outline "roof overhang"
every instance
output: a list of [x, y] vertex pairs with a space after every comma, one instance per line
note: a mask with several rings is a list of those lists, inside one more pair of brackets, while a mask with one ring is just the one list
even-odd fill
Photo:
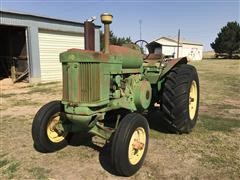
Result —
[[[163, 37], [159, 38], [151, 42], [155, 42], [162, 45], [167, 46], [174, 46], [176, 45], [169, 45], [162, 43], [157, 42], [162, 39], [164, 39], [171, 42], [176, 43], [177, 43], [179, 42], [175, 39], [167, 37]], [[202, 44], [188, 41], [182, 40], [180, 40], [179, 43], [180, 47], [181, 46], [184, 44], [189, 45], [204, 46]], [[177, 45], [175, 46], [177, 47]]]
[[[45, 16], [34, 14], [22, 12], [13, 11], [9, 11], [3, 10], [5, 11], [0, 10], [0, 17], [2, 17], [4, 13], [5, 14], [14, 15], [18, 16], [31, 17], [36, 18], [42, 20], [50, 20], [58, 22], [67, 23], [75, 24], [76, 25], [80, 26], [84, 26], [84, 23], [79, 22], [70, 20], [63, 19], [51, 17]], [[95, 25], [95, 28], [101, 28], [101, 26], [99, 25]]]

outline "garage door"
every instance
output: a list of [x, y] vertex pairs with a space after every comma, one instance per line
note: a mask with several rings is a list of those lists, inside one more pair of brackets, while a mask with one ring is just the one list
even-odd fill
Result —
[[59, 54], [71, 48], [77, 48], [84, 49], [84, 38], [82, 33], [61, 32], [57, 31], [44, 30], [40, 29], [38, 34], [39, 38], [40, 63], [41, 73], [41, 80], [44, 81], [57, 81], [62, 80], [62, 67], [59, 58]]

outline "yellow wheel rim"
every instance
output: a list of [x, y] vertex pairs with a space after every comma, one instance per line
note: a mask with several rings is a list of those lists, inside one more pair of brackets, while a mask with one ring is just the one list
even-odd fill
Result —
[[136, 129], [132, 135], [131, 139], [130, 140], [128, 151], [128, 157], [129, 161], [132, 165], [136, 165], [141, 159], [144, 153], [145, 149], [146, 138], [146, 134], [145, 130], [141, 127], [140, 127]]
[[198, 94], [197, 94], [198, 92], [197, 85], [195, 80], [193, 80], [191, 86], [189, 96], [189, 115], [191, 120], [193, 120], [195, 116], [197, 108], [197, 102], [198, 98], [197, 100], [198, 96], [197, 98]]
[[60, 134], [56, 129], [56, 125], [60, 123], [60, 113], [57, 113], [51, 117], [47, 127], [47, 135], [50, 141], [55, 142], [53, 143], [57, 143], [60, 142], [64, 140], [67, 134], [66, 132]]

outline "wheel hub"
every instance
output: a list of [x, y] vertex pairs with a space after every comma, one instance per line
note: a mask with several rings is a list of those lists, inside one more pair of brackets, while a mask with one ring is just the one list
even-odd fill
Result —
[[48, 124], [47, 129], [47, 135], [50, 141], [55, 142], [53, 143], [61, 142], [66, 137], [67, 133], [59, 129], [58, 126], [60, 126], [61, 123], [60, 118], [60, 113], [57, 113], [51, 117]]
[[134, 149], [138, 150], [142, 150], [144, 147], [144, 143], [141, 143], [138, 139], [134, 139], [134, 143], [132, 145]]
[[144, 153], [144, 149], [146, 141], [146, 134], [145, 130], [141, 127], [140, 127], [136, 129], [132, 135], [131, 139], [130, 140], [129, 146], [128, 153], [129, 162], [133, 165], [137, 164], [141, 159]]
[[191, 120], [193, 120], [195, 116], [197, 108], [197, 98], [198, 94], [196, 93], [198, 93], [196, 81], [193, 80], [190, 88], [189, 97], [189, 116]]

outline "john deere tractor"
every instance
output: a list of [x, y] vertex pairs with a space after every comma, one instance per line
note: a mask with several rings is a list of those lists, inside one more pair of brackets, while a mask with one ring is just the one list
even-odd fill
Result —
[[97, 52], [89, 50], [70, 49], [60, 54], [60, 60], [62, 64], [63, 78], [63, 93], [62, 100], [50, 102], [40, 108], [33, 120], [32, 129], [32, 134], [35, 148], [41, 152], [54, 152], [66, 146], [70, 137], [74, 134], [79, 133], [103, 138], [110, 144], [111, 154], [110, 152], [112, 166], [119, 175], [126, 176], [131, 176], [139, 170], [143, 163], [147, 152], [149, 141], [149, 126], [145, 114], [150, 112], [154, 109], [158, 109], [161, 113], [158, 121], [164, 121], [169, 126], [168, 130], [178, 134], [185, 133], [189, 133], [195, 125], [197, 120], [199, 103], [199, 83], [197, 71], [192, 65], [188, 65], [186, 57], [174, 59], [165, 59], [151, 53], [146, 59], [141, 52], [141, 48], [137, 48], [109, 45], [109, 24], [111, 24], [113, 16], [108, 13], [101, 14], [101, 20], [104, 24], [105, 46], [103, 52]]

